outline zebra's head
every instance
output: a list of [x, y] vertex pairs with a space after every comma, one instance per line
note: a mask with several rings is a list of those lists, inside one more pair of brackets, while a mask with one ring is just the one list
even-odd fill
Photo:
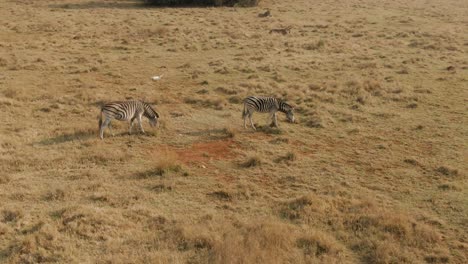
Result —
[[294, 112], [294, 108], [292, 106], [285, 102], [281, 102], [280, 105], [280, 110], [285, 113], [288, 121], [292, 123], [296, 122], [295, 121]]
[[145, 111], [144, 115], [148, 118], [149, 122], [152, 127], [156, 126], [158, 122], [159, 115], [149, 104], [145, 103]]

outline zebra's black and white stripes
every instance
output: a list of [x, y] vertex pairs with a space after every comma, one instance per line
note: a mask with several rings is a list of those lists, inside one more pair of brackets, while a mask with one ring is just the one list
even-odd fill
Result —
[[270, 113], [270, 119], [272, 119], [272, 126], [273, 124], [278, 127], [277, 121], [277, 117], [276, 113], [279, 111], [285, 113], [288, 121], [293, 122], [295, 121], [293, 110], [293, 107], [284, 101], [271, 97], [259, 97], [251, 96], [244, 99], [244, 107], [243, 111], [242, 116], [244, 120], [244, 128], [246, 128], [246, 121], [248, 116], [252, 127], [255, 131], [256, 129], [252, 120], [252, 116], [254, 112]]
[[135, 100], [132, 101], [114, 102], [106, 104], [101, 108], [101, 112], [99, 122], [100, 138], [103, 139], [104, 130], [107, 126], [113, 135], [110, 122], [113, 119], [129, 122], [129, 133], [131, 133], [132, 128], [134, 119], [137, 119], [140, 129], [145, 134], [142, 124], [142, 116], [148, 118], [151, 126], [156, 126], [159, 115], [149, 104]]

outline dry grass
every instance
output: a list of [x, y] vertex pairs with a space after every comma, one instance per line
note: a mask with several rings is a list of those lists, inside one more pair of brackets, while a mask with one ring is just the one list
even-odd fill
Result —
[[259, 166], [263, 163], [259, 157], [250, 157], [244, 162], [240, 164], [241, 167], [248, 168]]
[[[442, 263], [467, 263], [467, 169], [466, 82], [467, 59], [466, 2], [461, 0], [430, 1], [288, 1], [266, 0], [251, 8], [221, 7], [148, 7], [138, 0], [120, 1], [48, 0], [40, 1], [3, 1], [0, 11], [0, 180], [0, 263]], [[126, 122], [113, 122], [114, 137], [97, 138], [97, 117], [102, 102], [140, 98], [154, 105], [161, 115], [158, 129], [143, 123], [146, 133], [128, 135]], [[284, 114], [278, 113], [279, 128], [272, 128], [266, 114], [254, 114], [258, 131], [242, 128], [242, 99], [250, 95], [279, 96], [295, 106], [296, 124], [287, 123]], [[271, 29], [290, 28], [288, 34], [269, 34]], [[164, 75], [158, 82], [150, 78], [156, 75]], [[271, 16], [258, 17], [268, 9]]]

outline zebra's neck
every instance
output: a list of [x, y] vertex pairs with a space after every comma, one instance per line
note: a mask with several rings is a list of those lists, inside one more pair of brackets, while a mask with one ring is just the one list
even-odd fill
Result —
[[145, 108], [145, 110], [143, 114], [145, 117], [153, 119], [151, 118], [155, 118], [155, 114], [150, 111], [150, 110]]
[[281, 112], [285, 113], [287, 112], [286, 105], [283, 101], [278, 100], [279, 109], [277, 109]]

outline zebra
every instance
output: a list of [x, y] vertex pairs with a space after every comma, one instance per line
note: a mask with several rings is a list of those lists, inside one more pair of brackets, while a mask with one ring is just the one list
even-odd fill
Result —
[[276, 111], [280, 111], [285, 113], [287, 118], [289, 122], [294, 123], [295, 121], [294, 113], [293, 112], [294, 108], [283, 100], [270, 97], [261, 97], [251, 96], [244, 99], [244, 108], [242, 113], [242, 117], [244, 120], [244, 128], [246, 128], [246, 121], [248, 116], [252, 127], [255, 131], [256, 129], [252, 120], [252, 116], [254, 112], [270, 113], [270, 119], [272, 119], [272, 125], [278, 127]]
[[[101, 112], [99, 118], [99, 134], [101, 139], [103, 139], [104, 129], [108, 126], [111, 133], [114, 135], [110, 124], [112, 119], [129, 122], [129, 134], [131, 134], [132, 129], [134, 120], [137, 119], [141, 132], [145, 134], [145, 132], [142, 126], [142, 116], [147, 117], [151, 126], [156, 126], [158, 121], [159, 115], [149, 104], [141, 101], [135, 100], [130, 101], [112, 102], [104, 105], [101, 109]], [[103, 116], [105, 117], [103, 122]]]

